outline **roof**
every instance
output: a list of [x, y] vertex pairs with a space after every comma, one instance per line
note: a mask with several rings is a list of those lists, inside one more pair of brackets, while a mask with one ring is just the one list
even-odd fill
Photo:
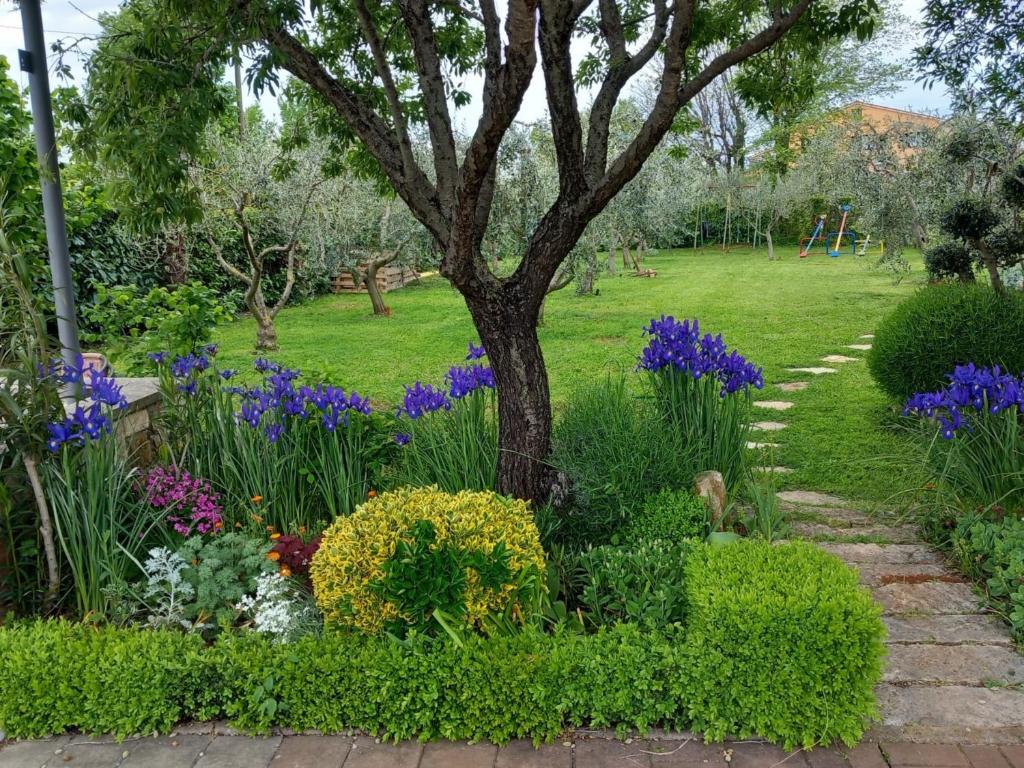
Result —
[[880, 105], [859, 100], [855, 100], [838, 108], [840, 112], [854, 109], [867, 107], [870, 108], [918, 118], [923, 118], [933, 120], [937, 123], [942, 123], [942, 118], [931, 114], [886, 106]]

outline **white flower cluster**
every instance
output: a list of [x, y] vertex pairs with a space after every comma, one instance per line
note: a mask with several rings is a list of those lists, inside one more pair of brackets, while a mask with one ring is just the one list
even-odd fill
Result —
[[256, 631], [273, 635], [276, 641], [285, 642], [302, 633], [308, 621], [308, 607], [297, 600], [290, 583], [278, 573], [261, 575], [256, 581], [256, 592], [254, 596], [245, 595], [236, 606], [238, 610], [250, 616]]

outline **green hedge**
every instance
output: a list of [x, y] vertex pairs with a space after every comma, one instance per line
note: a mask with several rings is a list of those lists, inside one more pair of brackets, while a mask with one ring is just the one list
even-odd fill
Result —
[[1012, 292], [1004, 296], [985, 286], [947, 283], [927, 286], [902, 302], [877, 327], [867, 361], [872, 376], [883, 390], [894, 399], [902, 402], [917, 392], [933, 391], [944, 385], [956, 366], [972, 362], [979, 366], [1001, 365], [1003, 370], [1016, 374], [1024, 370], [1024, 293]]
[[177, 720], [226, 717], [243, 730], [264, 731], [273, 726], [329, 731], [356, 728], [390, 738], [489, 739], [500, 743], [519, 736], [551, 741], [567, 726], [615, 727], [619, 732], [662, 725], [676, 729], [696, 725], [713, 738], [754, 733], [789, 746], [856, 740], [876, 708], [870, 691], [880, 677], [883, 629], [877, 610], [850, 571], [837, 560], [809, 546], [744, 542], [718, 548], [698, 547], [687, 564], [687, 597], [693, 607], [688, 626], [649, 632], [627, 623], [590, 635], [522, 633], [509, 638], [473, 639], [464, 645], [418, 636], [402, 642], [343, 633], [278, 645], [254, 633], [226, 635], [207, 647], [199, 638], [166, 630], [98, 628], [61, 622], [37, 621], [0, 630], [0, 727], [13, 737], [37, 737], [70, 729], [119, 734], [170, 730]]
[[837, 559], [809, 543], [799, 542], [782, 546], [739, 544], [694, 552], [686, 564], [686, 582], [690, 597], [687, 651], [690, 679], [688, 704], [694, 727], [714, 739], [765, 734], [788, 745], [813, 746], [815, 733], [852, 744], [862, 735], [865, 715], [876, 715], [873, 688], [882, 672], [884, 630], [880, 629], [881, 609], [858, 584], [856, 574]]

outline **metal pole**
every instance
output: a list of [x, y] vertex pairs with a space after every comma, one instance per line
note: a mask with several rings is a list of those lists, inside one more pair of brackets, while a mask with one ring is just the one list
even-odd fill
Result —
[[30, 100], [40, 173], [43, 207], [59, 339], [62, 350], [62, 358], [66, 364], [77, 365], [81, 356], [75, 309], [75, 303], [54, 127], [43, 26], [39, 0], [21, 0], [20, 6], [26, 50], [20, 52], [20, 68], [29, 75]]

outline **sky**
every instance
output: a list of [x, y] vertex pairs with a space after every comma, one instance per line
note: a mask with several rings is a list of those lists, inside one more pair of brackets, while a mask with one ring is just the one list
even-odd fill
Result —
[[[65, 40], [95, 34], [99, 27], [97, 17], [100, 13], [117, 11], [117, 0], [44, 0], [42, 5], [44, 27], [48, 46], [57, 38]], [[910, 79], [898, 91], [890, 95], [871, 99], [875, 103], [899, 108], [945, 115], [949, 110], [947, 93], [940, 87], [927, 89]], [[27, 82], [26, 75], [17, 70], [17, 51], [24, 46], [19, 10], [11, 0], [0, 0], [0, 55], [6, 56], [10, 65], [9, 75], [25, 86]], [[542, 80], [537, 71], [520, 114], [520, 120], [531, 121], [545, 117], [546, 111]], [[924, 0], [898, 0], [903, 12], [912, 21], [920, 20]], [[905, 42], [902, 50], [893, 51], [893, 57], [909, 56], [917, 41], [911, 36]], [[261, 101], [267, 115], [276, 115], [277, 109], [272, 97], [265, 94]], [[75, 64], [72, 68], [76, 81], [81, 81], [83, 74], [81, 66], [74, 62], [68, 62]], [[473, 118], [471, 107], [462, 118], [467, 122]], [[65, 84], [53, 78], [51, 73], [51, 87]]]

